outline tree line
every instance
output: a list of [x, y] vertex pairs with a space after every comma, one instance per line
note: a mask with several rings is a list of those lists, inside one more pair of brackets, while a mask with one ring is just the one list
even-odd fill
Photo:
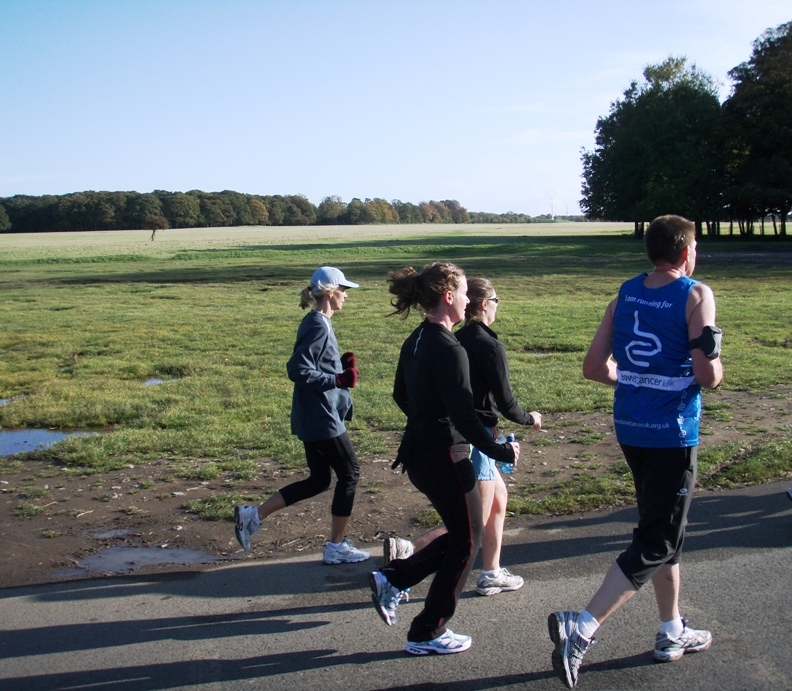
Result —
[[581, 207], [589, 219], [634, 222], [637, 236], [642, 236], [644, 223], [661, 214], [676, 213], [695, 221], [699, 235], [721, 236], [723, 223], [728, 224], [728, 233], [749, 236], [765, 233], [772, 223], [772, 234], [786, 238], [786, 222], [792, 208], [792, 22], [768, 30], [754, 42], [751, 58], [728, 72], [733, 83], [730, 96], [720, 104], [716, 82], [682, 57], [670, 57], [660, 64], [645, 67], [643, 83], [632, 82], [621, 98], [612, 104], [609, 115], [597, 119], [594, 150], [582, 152], [583, 180]]
[[417, 204], [395, 200], [389, 202], [380, 198], [360, 200], [356, 198], [347, 203], [337, 196], [326, 196], [317, 207], [303, 195], [252, 195], [232, 191], [206, 192], [195, 190], [183, 193], [157, 190], [151, 193], [90, 191], [61, 195], [28, 196], [20, 195], [0, 199], [0, 232], [60, 232], [106, 230], [149, 229], [153, 231], [169, 228], [222, 227], [255, 225], [270, 226], [454, 223], [525, 223], [554, 221], [553, 217], [546, 215], [535, 217], [515, 213], [497, 214], [477, 212], [470, 213], [456, 200], [430, 201]]

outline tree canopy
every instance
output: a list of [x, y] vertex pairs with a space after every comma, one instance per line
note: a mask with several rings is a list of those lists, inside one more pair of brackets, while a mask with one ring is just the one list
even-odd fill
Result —
[[719, 205], [719, 133], [720, 106], [714, 82], [684, 58], [670, 57], [662, 63], [645, 67], [643, 85], [634, 81], [625, 92], [623, 100], [614, 102], [608, 116], [599, 118], [596, 126], [595, 151], [583, 153], [584, 178], [582, 207], [588, 216], [612, 220], [642, 222], [664, 213], [678, 213], [699, 222], [717, 216]]
[[768, 30], [754, 42], [752, 55], [749, 60], [732, 69], [728, 74], [734, 83], [731, 95], [724, 105], [724, 115], [730, 155], [728, 170], [727, 200], [741, 220], [749, 222], [755, 218], [771, 214], [779, 216], [781, 225], [780, 235], [786, 235], [786, 218], [792, 208], [792, 88], [792, 21], [773, 29]]
[[0, 199], [0, 232], [34, 232], [145, 229], [154, 231], [167, 228], [254, 226], [271, 226], [390, 224], [496, 222], [545, 222], [554, 220], [546, 215], [535, 218], [526, 215], [470, 213], [456, 200], [422, 202], [418, 205], [398, 200], [389, 202], [381, 198], [353, 199], [347, 204], [338, 196], [326, 196], [317, 207], [303, 195], [250, 195], [228, 190], [211, 193], [195, 190], [180, 192], [157, 190], [151, 193], [127, 192], [82, 192], [58, 196], [17, 196]]
[[755, 41], [751, 58], [728, 72], [734, 83], [731, 96], [721, 105], [715, 81], [682, 57], [670, 57], [661, 63], [644, 68], [642, 83], [632, 82], [621, 99], [611, 104], [610, 114], [597, 119], [594, 150], [582, 152], [583, 178], [581, 206], [588, 218], [635, 222], [636, 234], [642, 234], [643, 223], [663, 213], [677, 213], [695, 221], [700, 233], [704, 223], [711, 234], [717, 233], [722, 220], [737, 221], [742, 234], [753, 233], [753, 222], [769, 215], [780, 220], [780, 235], [785, 235], [785, 220], [792, 206], [792, 65], [792, 22], [767, 31]]

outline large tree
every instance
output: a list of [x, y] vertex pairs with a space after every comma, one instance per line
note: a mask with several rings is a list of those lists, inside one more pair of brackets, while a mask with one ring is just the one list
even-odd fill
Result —
[[642, 235], [643, 223], [661, 214], [676, 213], [690, 217], [701, 228], [702, 222], [719, 218], [721, 157], [719, 143], [720, 105], [714, 80], [681, 57], [670, 57], [662, 63], [645, 67], [642, 85], [634, 81], [625, 92], [623, 100], [613, 102], [609, 115], [598, 119], [596, 127], [595, 150], [583, 152], [583, 182], [581, 206], [588, 217], [622, 221], [634, 221], [637, 235]]
[[734, 68], [728, 73], [734, 83], [731, 96], [724, 105], [724, 113], [731, 157], [729, 163], [730, 186], [728, 199], [733, 216], [741, 220], [741, 228], [750, 228], [753, 220], [769, 213], [780, 218], [780, 235], [786, 235], [786, 218], [792, 208], [792, 21], [766, 32], [755, 41], [750, 59]]

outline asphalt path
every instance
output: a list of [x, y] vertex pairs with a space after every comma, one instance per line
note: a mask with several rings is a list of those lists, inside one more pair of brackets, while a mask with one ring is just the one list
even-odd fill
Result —
[[[373, 610], [366, 575], [381, 563], [378, 545], [370, 562], [330, 567], [319, 563], [319, 554], [214, 567], [202, 572], [102, 578], [0, 590], [0, 689], [305, 689], [564, 689], [551, 667], [546, 618], [554, 610], [583, 608], [615, 556], [629, 540], [636, 513], [633, 507], [578, 516], [510, 521], [501, 562], [527, 579], [524, 589], [491, 597], [476, 596], [472, 577], [451, 624], [452, 630], [473, 635], [473, 648], [458, 655], [412, 657], [403, 651], [409, 621], [419, 609], [429, 583], [414, 588], [412, 601], [400, 606], [398, 624], [388, 628]], [[788, 483], [773, 484], [722, 492], [699, 492], [693, 504], [682, 566], [682, 612], [694, 627], [711, 629], [714, 640], [711, 649], [673, 663], [653, 664], [651, 653], [658, 621], [650, 584], [604, 624], [584, 661], [577, 688], [589, 691], [631, 689], [792, 689], [792, 505], [785, 493]]]

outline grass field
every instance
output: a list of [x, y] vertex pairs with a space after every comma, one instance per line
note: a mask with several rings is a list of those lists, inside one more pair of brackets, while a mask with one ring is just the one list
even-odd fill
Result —
[[[186, 464], [201, 459], [199, 474], [252, 473], [253, 458], [270, 457], [288, 468], [304, 464], [302, 447], [288, 432], [291, 387], [284, 370], [301, 317], [297, 296], [318, 264], [336, 264], [361, 285], [333, 321], [341, 349], [357, 352], [362, 380], [355, 394], [356, 415], [351, 427], [360, 456], [381, 452], [404, 421], [390, 397], [397, 350], [419, 319], [389, 317], [388, 270], [442, 259], [459, 263], [469, 276], [484, 275], [493, 280], [501, 300], [496, 328], [509, 353], [512, 381], [518, 399], [543, 412], [609, 410], [612, 393], [607, 387], [584, 381], [579, 371], [583, 355], [605, 307], [624, 279], [648, 267], [641, 244], [632, 238], [630, 224], [535, 224], [531, 225], [397, 226], [298, 228], [224, 228], [160, 231], [152, 243], [149, 231], [0, 235], [0, 398], [12, 400], [0, 408], [0, 426], [113, 430], [113, 434], [71, 438], [57, 445], [58, 461], [86, 473], [160, 457]], [[755, 391], [792, 382], [792, 272], [790, 263], [753, 264], [739, 258], [756, 247], [740, 241], [703, 242], [699, 246], [700, 266], [695, 275], [713, 287], [718, 301], [718, 322], [724, 331], [725, 388]], [[151, 376], [174, 381], [156, 386], [142, 385]], [[34, 455], [45, 459], [53, 451], [41, 450]]]

